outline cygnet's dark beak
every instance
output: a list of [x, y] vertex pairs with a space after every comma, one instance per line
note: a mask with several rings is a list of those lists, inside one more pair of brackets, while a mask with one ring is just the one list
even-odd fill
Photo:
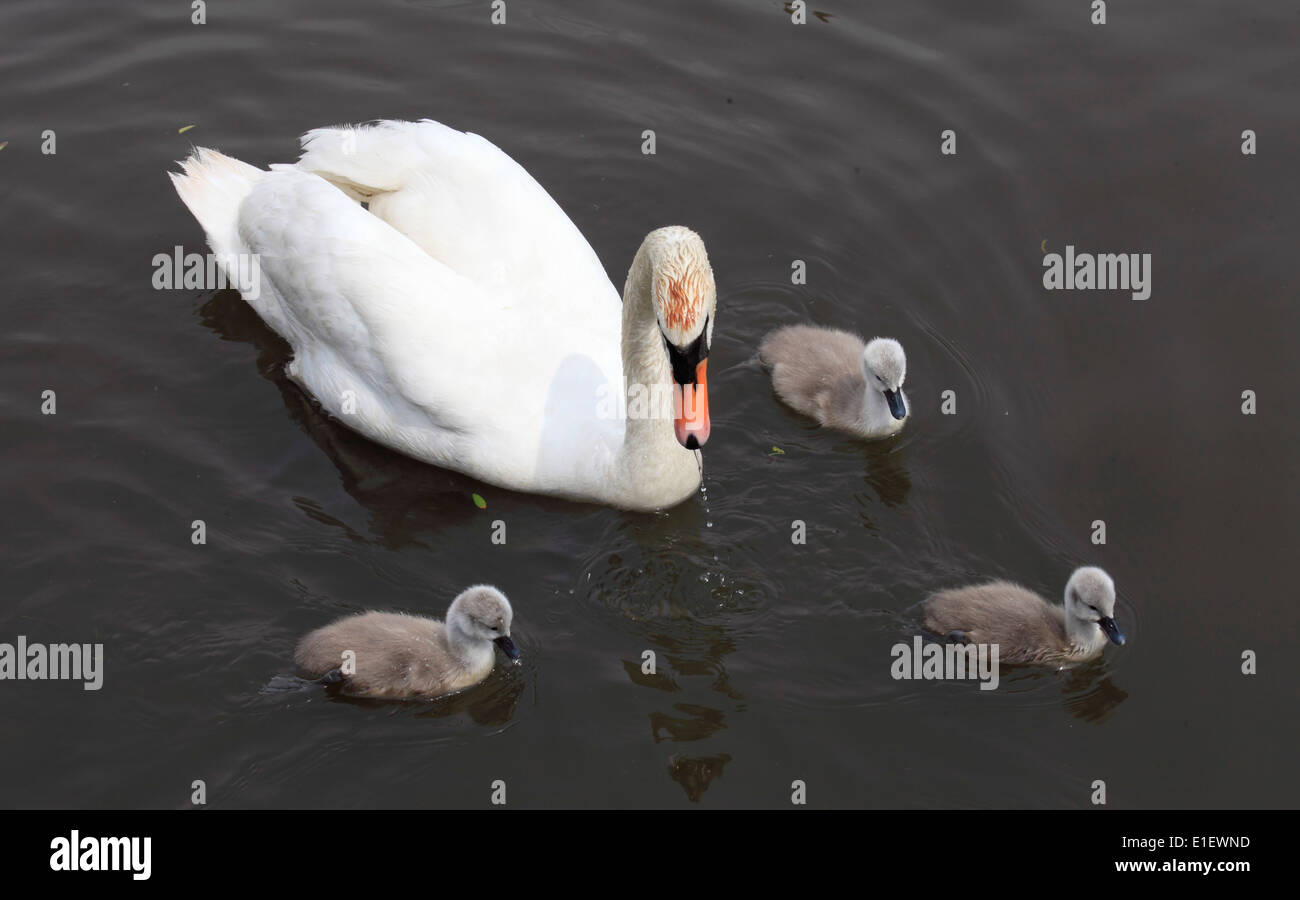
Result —
[[883, 392], [889, 406], [890, 411], [893, 417], [897, 420], [901, 420], [905, 418], [907, 414], [904, 402], [900, 393], [892, 390], [887, 390]]
[[498, 645], [505, 654], [513, 661], [518, 661], [520, 657], [520, 651], [509, 636], [502, 636], [495, 639], [494, 643]]
[[1113, 643], [1117, 645], [1123, 645], [1126, 639], [1113, 618], [1109, 617], [1103, 617], [1098, 620], [1099, 625], [1108, 639]]

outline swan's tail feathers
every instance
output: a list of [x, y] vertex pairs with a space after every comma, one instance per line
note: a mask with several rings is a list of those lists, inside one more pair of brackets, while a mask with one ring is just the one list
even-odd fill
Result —
[[357, 200], [365, 201], [377, 194], [397, 191], [409, 184], [419, 170], [442, 159], [447, 151], [463, 144], [469, 136], [431, 120], [417, 122], [381, 121], [363, 125], [322, 128], [309, 131], [301, 137], [302, 154], [297, 164], [297, 168], [317, 174]]
[[196, 148], [193, 154], [181, 163], [184, 172], [169, 174], [177, 193], [205, 231], [212, 250], [220, 257], [242, 252], [242, 242], [238, 235], [238, 212], [242, 202], [252, 189], [267, 173], [241, 161], [207, 148]]

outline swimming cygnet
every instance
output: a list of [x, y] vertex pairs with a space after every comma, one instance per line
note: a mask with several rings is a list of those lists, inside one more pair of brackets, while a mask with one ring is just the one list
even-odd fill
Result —
[[859, 336], [840, 330], [804, 325], [783, 326], [767, 335], [759, 348], [760, 359], [772, 368], [773, 385], [780, 399], [799, 412], [816, 419], [821, 425], [866, 438], [881, 438], [900, 431], [908, 416], [905, 394], [901, 390], [906, 372], [905, 352], [896, 340], [878, 337], [865, 344]]
[[[480, 585], [467, 588], [450, 603], [445, 621], [396, 613], [368, 612], [339, 619], [304, 636], [295, 651], [295, 661], [301, 668], [328, 683], [342, 682], [347, 694], [381, 698], [433, 697], [470, 687], [485, 679], [494, 666], [494, 643], [518, 664], [519, 652], [509, 636], [513, 612], [507, 598], [493, 586]], [[344, 652], [352, 651], [351, 665], [345, 665]]]
[[1126, 640], [1113, 618], [1116, 595], [1112, 579], [1099, 567], [1079, 567], [1066, 584], [1064, 606], [1053, 605], [1035, 593], [1013, 583], [1003, 581], [943, 591], [931, 596], [924, 604], [925, 628], [958, 643], [998, 644], [1001, 663], [1059, 663], [1084, 661], [1100, 655], [1108, 640], [1121, 646]]

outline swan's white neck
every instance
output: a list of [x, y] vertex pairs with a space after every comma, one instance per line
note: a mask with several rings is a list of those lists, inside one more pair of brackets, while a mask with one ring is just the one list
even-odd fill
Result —
[[622, 324], [622, 358], [627, 410], [623, 443], [614, 464], [614, 476], [621, 484], [620, 490], [631, 504], [646, 508], [661, 508], [684, 499], [698, 487], [700, 479], [699, 451], [686, 450], [676, 439], [672, 415], [672, 396], [673, 384], [670, 364], [655, 310], [652, 289], [654, 276], [647, 249], [644, 243], [633, 260], [624, 289]]

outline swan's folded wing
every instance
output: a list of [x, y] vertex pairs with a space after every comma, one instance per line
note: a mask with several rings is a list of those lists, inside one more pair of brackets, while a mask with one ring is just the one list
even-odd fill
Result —
[[368, 200], [370, 211], [413, 240], [423, 250], [458, 273], [481, 284], [511, 293], [519, 300], [544, 305], [556, 315], [568, 318], [585, 314], [597, 305], [619, 303], [619, 297], [591, 246], [561, 208], [524, 168], [486, 139], [427, 120], [415, 123], [389, 121], [354, 127], [318, 129], [303, 135], [303, 153], [297, 167], [320, 175], [356, 198]]
[[[291, 168], [279, 168], [255, 187], [241, 207], [239, 227], [244, 244], [258, 257], [264, 295], [254, 305], [278, 304], [277, 328], [296, 351], [292, 374], [311, 389], [326, 408], [337, 415], [376, 419], [387, 417], [391, 428], [434, 424], [454, 431], [468, 426], [465, 399], [483, 390], [484, 344], [477, 339], [500, 317], [499, 302], [481, 292], [476, 285], [425, 254], [409, 240], [361, 208], [323, 180]], [[488, 346], [492, 355], [512, 352], [507, 339]]]
[[546, 312], [487, 290], [440, 263], [322, 179], [291, 167], [277, 167], [249, 193], [239, 212], [241, 242], [260, 259], [261, 297], [249, 300], [295, 350], [288, 374], [309, 389], [327, 411], [364, 435], [417, 458], [446, 465], [493, 482], [526, 489], [563, 488], [578, 477], [570, 471], [588, 466], [622, 439], [621, 421], [600, 416], [598, 389], [619, 389], [618, 345], [607, 338], [617, 332], [618, 308], [571, 323], [558, 322]]

